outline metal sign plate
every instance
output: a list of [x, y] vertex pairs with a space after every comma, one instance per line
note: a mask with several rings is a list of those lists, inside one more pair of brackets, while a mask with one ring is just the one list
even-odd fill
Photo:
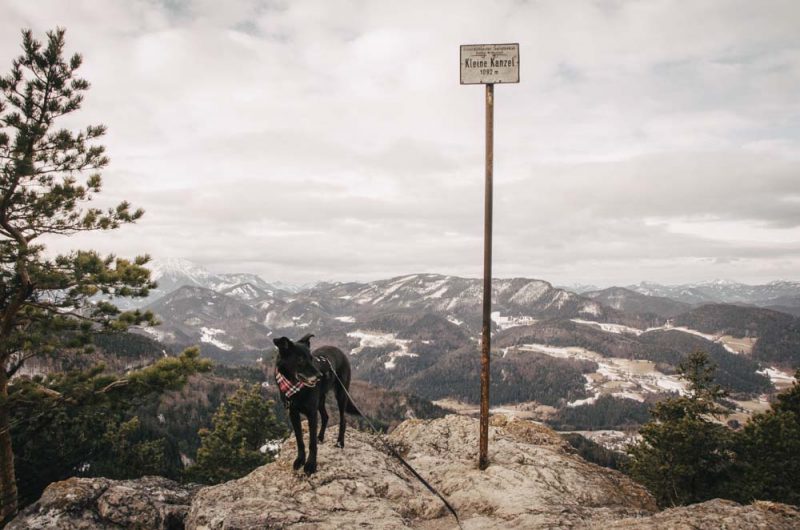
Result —
[[519, 83], [519, 44], [514, 42], [509, 44], [494, 44], [460, 45], [460, 84], [469, 84]]

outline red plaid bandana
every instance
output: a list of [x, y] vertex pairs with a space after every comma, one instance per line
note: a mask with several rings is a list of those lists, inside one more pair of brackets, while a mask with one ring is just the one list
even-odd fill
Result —
[[288, 399], [308, 385], [299, 380], [295, 383], [294, 383], [281, 374], [276, 367], [275, 376], [280, 392]]

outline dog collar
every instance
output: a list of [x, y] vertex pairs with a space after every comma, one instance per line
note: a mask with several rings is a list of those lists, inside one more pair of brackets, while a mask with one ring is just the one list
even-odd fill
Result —
[[316, 386], [317, 385], [310, 385], [300, 380], [293, 382], [284, 376], [276, 367], [275, 372], [275, 378], [281, 393], [288, 399], [290, 398], [304, 388]]

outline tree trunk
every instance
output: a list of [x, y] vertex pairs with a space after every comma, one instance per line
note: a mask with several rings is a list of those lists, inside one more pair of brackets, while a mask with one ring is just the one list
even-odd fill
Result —
[[10, 413], [8, 399], [8, 380], [4, 366], [0, 366], [0, 525], [11, 519], [17, 513], [17, 490], [14, 463], [14, 457], [10, 429]]

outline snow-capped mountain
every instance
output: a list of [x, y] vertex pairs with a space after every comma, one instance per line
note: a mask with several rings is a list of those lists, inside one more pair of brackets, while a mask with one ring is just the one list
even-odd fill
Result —
[[175, 258], [152, 260], [147, 266], [151, 272], [151, 279], [157, 282], [157, 288], [150, 291], [149, 297], [137, 299], [115, 299], [114, 304], [123, 309], [141, 308], [178, 289], [185, 286], [200, 287], [248, 301], [259, 301], [273, 297], [287, 297], [291, 292], [268, 283], [255, 273], [227, 273], [215, 274], [210, 272], [204, 267], [188, 260]]
[[644, 281], [638, 284], [627, 286], [626, 288], [641, 294], [655, 297], [670, 298], [677, 301], [689, 304], [701, 304], [715, 301], [706, 294], [692, 285], [675, 285], [673, 286]]
[[209, 283], [208, 287], [219, 292], [225, 292], [239, 285], [249, 284], [251, 286], [265, 292], [271, 296], [278, 292], [283, 295], [291, 292], [269, 283], [259, 276], [251, 273], [231, 273], [229, 274], [219, 274], [215, 276], [215, 281]]
[[[159, 280], [186, 284], [148, 305], [164, 324], [149, 333], [160, 334], [166, 342], [185, 344], [198, 340], [209, 344], [221, 343], [236, 348], [263, 348], [266, 336], [299, 336], [307, 332], [358, 345], [358, 340], [346, 333], [377, 331], [417, 337], [425, 335], [425, 329], [412, 332], [406, 329], [414, 322], [428, 322], [439, 336], [459, 336], [462, 343], [479, 334], [481, 326], [482, 280], [432, 274], [416, 274], [365, 283], [325, 283], [297, 293], [278, 290], [250, 275], [213, 275], [186, 262], [175, 261], [155, 269]], [[595, 301], [554, 287], [546, 281], [516, 278], [494, 280], [493, 285], [493, 328], [502, 329], [550, 318], [577, 318], [636, 325], [646, 324]], [[242, 337], [244, 321], [257, 325]], [[448, 340], [448, 347], [459, 346]]]
[[651, 313], [666, 318], [673, 317], [690, 309], [692, 305], [669, 298], [644, 294], [621, 287], [612, 287], [604, 290], [585, 292], [584, 296], [594, 299], [608, 306], [626, 313], [643, 314]]
[[159, 283], [159, 288], [167, 292], [172, 291], [179, 287], [186, 285], [198, 286], [207, 288], [215, 282], [220, 282], [221, 280], [210, 273], [203, 267], [184, 259], [172, 258], [153, 260], [147, 265], [151, 272], [151, 278]]
[[[312, 289], [299, 293], [298, 299], [307, 298], [352, 311], [351, 316], [368, 315], [377, 311], [401, 311], [432, 312], [444, 316], [452, 321], [458, 321], [473, 329], [480, 329], [482, 297], [482, 280], [434, 274], [413, 274], [366, 283], [321, 284]], [[492, 289], [493, 319], [498, 326], [507, 326], [519, 321], [530, 321], [543, 318], [570, 317], [581, 317], [589, 319], [623, 319], [624, 315], [592, 300], [562, 289], [555, 288], [546, 281], [521, 278], [493, 280]]]
[[[771, 382], [760, 374], [775, 373], [787, 378], [800, 340], [800, 319], [764, 310], [756, 328], [751, 317], [731, 305], [691, 312], [692, 306], [716, 296], [789, 296], [798, 286], [792, 282], [774, 282], [765, 286], [744, 286], [730, 282], [676, 286], [642, 283], [635, 290], [616, 287], [579, 295], [533, 278], [494, 279], [492, 287], [493, 380], [499, 383], [492, 393], [497, 402], [535, 401], [561, 407], [592, 403], [602, 394], [640, 401], [660, 392], [679, 391], [673, 373], [684, 353], [701, 349], [710, 353], [720, 368], [721, 384], [745, 398], [770, 390]], [[200, 343], [205, 353], [225, 363], [248, 363], [271, 356], [273, 338], [285, 335], [293, 339], [313, 332], [313, 345], [335, 345], [350, 355], [354, 376], [395, 390], [413, 391], [431, 399], [450, 397], [470, 401], [477, 386], [479, 337], [481, 329], [482, 280], [435, 274], [412, 274], [370, 282], [322, 283], [294, 292], [281, 289], [252, 274], [213, 274], [188, 262], [176, 260], [154, 268], [158, 280], [184, 284], [148, 306], [164, 324], [146, 332], [177, 348]], [[682, 294], [696, 301], [691, 305], [659, 294]]]
[[314, 282], [300, 283], [302, 284], [281, 281], [277, 280], [273, 282], [272, 281], [271, 285], [278, 289], [291, 293], [298, 293], [305, 290], [312, 288], [322, 282]]
[[242, 283], [237, 283], [230, 287], [223, 289], [213, 289], [216, 291], [249, 303], [261, 304], [265, 303], [268, 304], [277, 298], [286, 299], [290, 293], [272, 288], [269, 284], [263, 283], [263, 287], [253, 283], [247, 282]]
[[728, 280], [716, 280], [700, 283], [677, 285], [665, 285], [649, 282], [643, 282], [626, 288], [645, 295], [665, 297], [689, 304], [718, 303], [751, 304], [766, 307], [772, 305], [780, 305], [781, 300], [800, 300], [800, 282], [779, 280], [760, 285], [750, 285]]
[[572, 284], [562, 285], [557, 285], [556, 288], [566, 290], [578, 294], [582, 294], [588, 292], [597, 291], [601, 288], [593, 284], [573, 283]]
[[259, 311], [251, 306], [232, 297], [198, 286], [183, 286], [145, 307], [158, 315], [161, 325], [145, 330], [148, 334], [166, 343], [173, 343], [185, 346], [193, 344], [207, 344], [223, 351], [256, 351], [272, 347], [270, 329], [259, 322], [261, 318]]

